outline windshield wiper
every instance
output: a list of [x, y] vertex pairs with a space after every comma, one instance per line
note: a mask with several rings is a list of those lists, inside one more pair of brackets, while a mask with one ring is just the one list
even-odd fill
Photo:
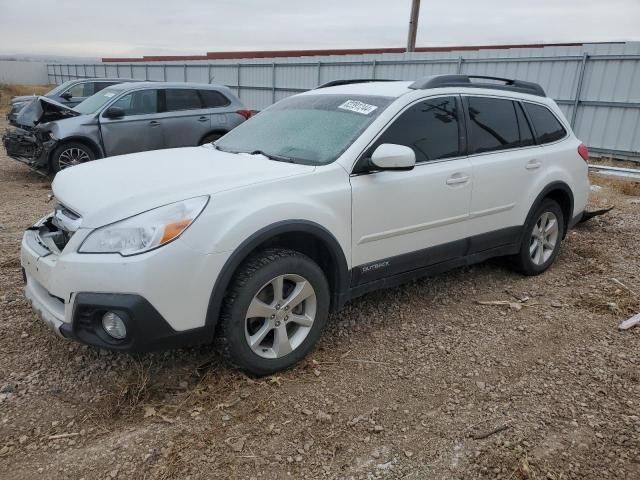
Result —
[[271, 154], [266, 153], [261, 150], [255, 150], [249, 153], [252, 155], [262, 155], [266, 157], [271, 160], [290, 163], [296, 163], [293, 158], [279, 155]]

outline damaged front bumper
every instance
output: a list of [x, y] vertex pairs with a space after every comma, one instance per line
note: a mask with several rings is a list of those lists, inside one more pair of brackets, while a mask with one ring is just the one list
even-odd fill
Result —
[[6, 130], [2, 137], [3, 144], [9, 157], [26, 164], [33, 168], [46, 168], [48, 165], [49, 154], [57, 146], [57, 141], [51, 138], [41, 139], [38, 132], [28, 130], [20, 128]]

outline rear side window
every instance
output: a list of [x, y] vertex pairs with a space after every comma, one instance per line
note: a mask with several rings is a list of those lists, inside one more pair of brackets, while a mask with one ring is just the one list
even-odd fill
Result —
[[230, 104], [229, 99], [221, 93], [215, 90], [200, 90], [199, 92], [205, 107], [206, 108], [216, 108], [225, 106]]
[[520, 146], [527, 146], [534, 145], [535, 143], [533, 134], [529, 124], [526, 118], [522, 105], [518, 102], [519, 103], [514, 103], [516, 109], [516, 113], [520, 138]]
[[166, 89], [165, 93], [166, 111], [174, 111], [198, 109], [204, 108], [203, 107], [197, 90], [191, 89]]
[[111, 106], [121, 108], [125, 111], [125, 116], [141, 115], [157, 113], [157, 90], [139, 90], [125, 95], [119, 99]]
[[522, 146], [527, 137], [531, 137], [531, 132], [527, 132], [523, 125], [519, 122], [515, 103], [511, 100], [481, 97], [467, 97], [470, 121], [470, 153], [480, 153], [518, 147]]
[[404, 145], [413, 149], [416, 155], [416, 162], [422, 162], [454, 157], [460, 155], [459, 142], [459, 115], [455, 97], [440, 97], [420, 102], [412, 106], [398, 117], [379, 138], [368, 152], [366, 156], [371, 156], [376, 147], [384, 143]]
[[550, 143], [561, 139], [565, 137], [567, 132], [559, 121], [551, 111], [546, 107], [525, 102], [525, 106], [533, 125], [533, 127], [536, 133], [536, 138], [539, 144]]

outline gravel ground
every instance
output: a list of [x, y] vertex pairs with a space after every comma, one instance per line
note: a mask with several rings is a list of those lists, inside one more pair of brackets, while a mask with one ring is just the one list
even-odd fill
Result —
[[[526, 278], [513, 273], [499, 260], [367, 295], [331, 318], [318, 350], [301, 366], [273, 377], [252, 379], [226, 366], [212, 348], [204, 347], [134, 357], [94, 350], [56, 337], [30, 310], [23, 299], [18, 247], [23, 229], [51, 209], [49, 182], [0, 152], [0, 477], [15, 479], [171, 478], [270, 479], [290, 478], [367, 479], [379, 478], [628, 479], [640, 479], [640, 327], [619, 333], [617, 323], [640, 310], [640, 184], [594, 177], [593, 206], [616, 205], [616, 210], [570, 232], [555, 266], [541, 277]], [[481, 305], [478, 301], [508, 301], [507, 305]]]

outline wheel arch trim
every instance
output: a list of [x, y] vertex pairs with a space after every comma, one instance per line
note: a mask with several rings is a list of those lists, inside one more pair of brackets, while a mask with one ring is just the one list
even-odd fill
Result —
[[213, 337], [223, 304], [225, 294], [237, 269], [246, 258], [258, 247], [270, 239], [282, 234], [293, 233], [306, 233], [314, 236], [326, 247], [336, 268], [335, 277], [335, 291], [331, 291], [332, 299], [332, 304], [342, 305], [348, 296], [349, 288], [349, 270], [344, 252], [334, 235], [322, 226], [314, 222], [306, 220], [288, 220], [274, 223], [259, 230], [242, 242], [233, 252], [226, 261], [217, 278], [210, 296], [205, 323]]
[[[573, 192], [567, 183], [560, 181], [555, 181], [546, 185], [540, 192], [532, 203], [532, 205], [528, 213], [524, 224], [527, 225], [536, 209], [540, 204], [544, 198], [548, 197], [550, 193], [558, 190], [566, 194], [569, 200], [568, 211], [570, 215], [565, 215], [564, 222], [564, 236], [566, 234], [572, 219], [574, 207], [574, 197]], [[565, 212], [563, 206], [561, 205], [563, 209], [563, 215]]]

